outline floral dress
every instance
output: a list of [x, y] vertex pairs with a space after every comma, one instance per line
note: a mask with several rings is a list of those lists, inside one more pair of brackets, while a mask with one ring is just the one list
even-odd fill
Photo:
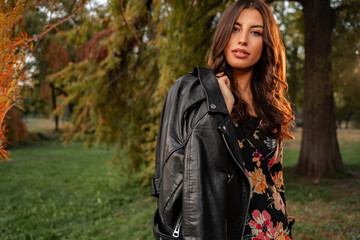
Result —
[[260, 131], [261, 119], [253, 117], [248, 121], [238, 124], [234, 122], [239, 145], [243, 156], [245, 170], [250, 182], [251, 186], [250, 204], [246, 221], [244, 236], [244, 240], [276, 239], [287, 240], [292, 239], [291, 234], [291, 227], [295, 220], [287, 215], [284, 193], [284, 188], [282, 166], [282, 142], [268, 137]]

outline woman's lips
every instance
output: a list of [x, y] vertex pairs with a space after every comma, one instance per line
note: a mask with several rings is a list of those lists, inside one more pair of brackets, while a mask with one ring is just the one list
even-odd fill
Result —
[[245, 49], [234, 49], [232, 52], [235, 57], [238, 58], [246, 58], [250, 55], [249, 54]]

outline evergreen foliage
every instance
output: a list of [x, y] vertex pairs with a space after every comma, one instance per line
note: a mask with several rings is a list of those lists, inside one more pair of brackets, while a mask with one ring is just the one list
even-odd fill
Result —
[[[73, 105], [72, 122], [67, 136], [67, 140], [79, 137], [87, 140], [88, 145], [92, 145], [95, 141], [110, 144], [117, 144], [118, 150], [126, 148], [131, 159], [130, 165], [133, 170], [146, 168], [144, 175], [145, 179], [152, 173], [157, 131], [162, 105], [167, 91], [177, 78], [187, 72], [192, 71], [195, 65], [207, 66], [207, 58], [213, 34], [219, 14], [229, 2], [214, 1], [200, 2], [194, 1], [190, 3], [183, 1], [137, 1], [112, 1], [109, 6], [110, 15], [96, 21], [101, 23], [105, 26], [102, 32], [93, 35], [93, 39], [78, 48], [82, 57], [77, 61], [73, 61], [60, 71], [47, 77], [52, 83], [64, 86], [65, 95], [62, 104], [63, 110], [69, 105]], [[64, 39], [74, 39], [73, 35], [77, 35], [81, 28], [63, 34]], [[87, 20], [94, 23], [94, 18]]]

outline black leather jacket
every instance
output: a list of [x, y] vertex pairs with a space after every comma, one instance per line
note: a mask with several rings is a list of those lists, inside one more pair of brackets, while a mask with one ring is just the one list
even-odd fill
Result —
[[156, 149], [156, 168], [153, 195], [158, 196], [158, 205], [160, 218], [159, 229], [174, 236], [179, 235], [179, 239], [204, 239], [209, 240], [242, 239], [249, 204], [250, 190], [250, 184], [243, 167], [243, 162], [234, 127], [216, 78], [210, 69], [196, 67], [193, 72], [185, 75], [176, 81], [167, 94], [161, 116]]

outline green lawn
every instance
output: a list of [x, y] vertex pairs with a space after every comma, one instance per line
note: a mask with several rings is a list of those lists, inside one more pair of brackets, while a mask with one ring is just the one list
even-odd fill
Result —
[[12, 150], [11, 161], [0, 164], [0, 173], [1, 177], [0, 190], [1, 207], [0, 212], [0, 239], [88, 239], [150, 239], [152, 213], [155, 209], [155, 201], [149, 197], [149, 189], [142, 188], [133, 175], [121, 175], [108, 161], [115, 151], [98, 147], [90, 149], [85, 148], [82, 143], [73, 143], [64, 148], [59, 140], [47, 141], [43, 141]]
[[[149, 195], [150, 189], [141, 187], [141, 183], [136, 180], [136, 174], [122, 173], [107, 160], [114, 154], [114, 150], [103, 147], [85, 148], [82, 142], [71, 143], [65, 148], [57, 138], [47, 141], [40, 141], [10, 150], [12, 161], [0, 164], [0, 197], [1, 201], [0, 216], [0, 239], [109, 239], [140, 240], [153, 239], [151, 229], [152, 216], [156, 207], [155, 200]], [[299, 141], [299, 132], [295, 142], [285, 145], [284, 159], [286, 194], [289, 215], [293, 215], [297, 219], [293, 228], [293, 235], [295, 240], [308, 239], [360, 239], [360, 131], [356, 130], [349, 132], [345, 132], [339, 137], [343, 158], [346, 168], [346, 174], [318, 180], [300, 177], [293, 173], [293, 167], [296, 163], [299, 152], [297, 145]], [[350, 134], [355, 132], [354, 137]]]
[[317, 179], [297, 176], [293, 172], [298, 160], [301, 137], [301, 131], [295, 132], [295, 141], [285, 143], [284, 148], [284, 176], [285, 182], [288, 213], [297, 219], [293, 227], [293, 237], [297, 240], [333, 240], [342, 239], [351, 240], [360, 239], [360, 129], [340, 129], [338, 132], [338, 138], [342, 157], [345, 167], [345, 174], [334, 175], [327, 178]]

